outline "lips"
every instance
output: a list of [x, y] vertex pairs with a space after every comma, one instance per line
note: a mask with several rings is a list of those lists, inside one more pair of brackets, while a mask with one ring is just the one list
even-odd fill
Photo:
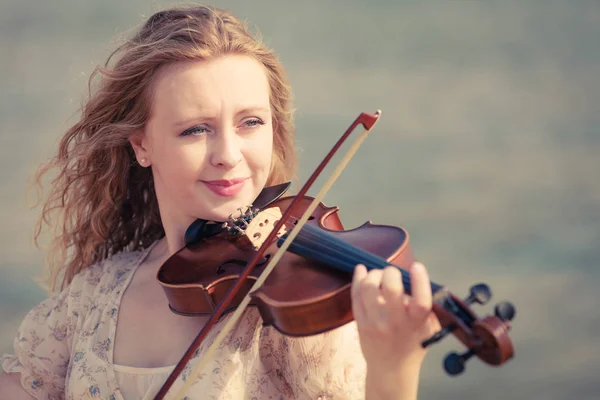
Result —
[[248, 178], [234, 178], [236, 179], [224, 180], [220, 180], [202, 181], [209, 189], [215, 193], [220, 196], [226, 197], [233, 196], [237, 194], [243, 189], [244, 185]]
[[210, 185], [230, 186], [241, 183], [248, 179], [249, 178], [235, 178], [237, 179], [226, 180], [222, 180], [202, 181], [205, 183], [212, 184]]

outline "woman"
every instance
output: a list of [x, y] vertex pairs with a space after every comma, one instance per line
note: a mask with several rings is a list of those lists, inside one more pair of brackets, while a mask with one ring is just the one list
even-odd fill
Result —
[[[0, 376], [0, 395], [11, 399], [44, 398], [152, 399], [207, 319], [202, 317], [183, 317], [170, 312], [165, 294], [156, 280], [156, 272], [168, 257], [184, 246], [185, 231], [194, 220], [223, 221], [239, 207], [253, 202], [265, 187], [285, 182], [293, 176], [296, 163], [289, 83], [275, 54], [252, 36], [240, 21], [224, 10], [199, 6], [169, 9], [153, 15], [133, 37], [112, 54], [120, 56], [112, 66], [96, 70], [100, 78], [83, 109], [80, 120], [64, 135], [56, 158], [39, 172], [57, 167], [59, 174], [44, 206], [38, 230], [53, 217], [56, 224], [50, 284], [61, 291], [35, 307], [23, 320], [16, 338], [14, 355], [2, 356], [4, 374]], [[364, 266], [356, 266], [352, 288], [353, 310], [356, 321], [330, 332], [305, 338], [287, 338], [272, 328], [263, 328], [257, 310], [248, 309], [186, 394], [191, 399], [334, 399], [416, 399], [420, 370], [425, 353], [419, 344], [439, 326], [431, 310], [431, 294], [427, 272], [421, 264], [412, 265], [412, 297], [404, 295], [399, 273], [394, 267], [367, 272]], [[202, 354], [221, 328], [227, 316], [214, 327], [196, 354]], [[169, 392], [174, 394], [190, 373], [190, 364]]]

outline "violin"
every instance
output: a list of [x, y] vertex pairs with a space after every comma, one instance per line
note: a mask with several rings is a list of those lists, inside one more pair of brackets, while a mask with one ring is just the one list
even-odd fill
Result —
[[[353, 321], [351, 291], [353, 269], [359, 263], [370, 269], [395, 266], [400, 270], [406, 294], [411, 294], [410, 275], [406, 270], [415, 260], [406, 230], [401, 227], [367, 222], [357, 228], [345, 230], [338, 213], [339, 207], [327, 207], [321, 201], [327, 186], [338, 176], [344, 166], [340, 166], [316, 197], [306, 196], [306, 192], [336, 150], [358, 124], [365, 126], [365, 136], [380, 115], [361, 113], [296, 196], [282, 197], [290, 183], [265, 188], [251, 206], [239, 209], [239, 215], [219, 224], [197, 219], [186, 231], [186, 246], [170, 257], [159, 269], [156, 277], [166, 293], [172, 313], [188, 316], [207, 316], [211, 317], [169, 377], [154, 399], [162, 399], [215, 323], [226, 314], [235, 313], [215, 341], [219, 341], [247, 306], [257, 307], [265, 326], [271, 326], [285, 335], [301, 337], [323, 333]], [[433, 308], [442, 328], [421, 345], [427, 347], [452, 334], [468, 348], [464, 354], [451, 353], [444, 359], [444, 368], [449, 375], [458, 375], [464, 371], [466, 362], [474, 355], [489, 365], [498, 366], [514, 357], [514, 349], [508, 334], [516, 310], [510, 302], [496, 304], [494, 314], [480, 318], [469, 308], [473, 303], [484, 305], [491, 299], [491, 289], [484, 283], [473, 285], [467, 298], [459, 298], [442, 285], [430, 281], [433, 298]], [[212, 347], [208, 347], [205, 357], [209, 357]], [[360, 141], [350, 151], [355, 151]]]

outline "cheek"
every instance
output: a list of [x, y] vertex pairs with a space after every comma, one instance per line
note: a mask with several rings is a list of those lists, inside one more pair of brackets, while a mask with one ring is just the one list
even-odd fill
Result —
[[253, 167], [269, 171], [273, 152], [273, 136], [272, 132], [266, 132], [265, 135], [261, 136], [260, 139], [253, 142], [248, 151], [250, 162]]
[[197, 180], [198, 169], [202, 162], [204, 151], [194, 146], [176, 147], [169, 149], [165, 146], [160, 151], [157, 155], [156, 166], [159, 173], [167, 185], [175, 184], [180, 185], [190, 181], [190, 179]]

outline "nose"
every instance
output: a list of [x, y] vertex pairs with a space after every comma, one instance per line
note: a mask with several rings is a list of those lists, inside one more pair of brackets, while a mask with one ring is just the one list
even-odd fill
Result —
[[242, 159], [241, 138], [238, 137], [233, 129], [226, 129], [228, 130], [223, 130], [218, 134], [213, 137], [211, 149], [211, 155], [210, 160], [212, 165], [219, 168], [231, 169], [240, 163]]

